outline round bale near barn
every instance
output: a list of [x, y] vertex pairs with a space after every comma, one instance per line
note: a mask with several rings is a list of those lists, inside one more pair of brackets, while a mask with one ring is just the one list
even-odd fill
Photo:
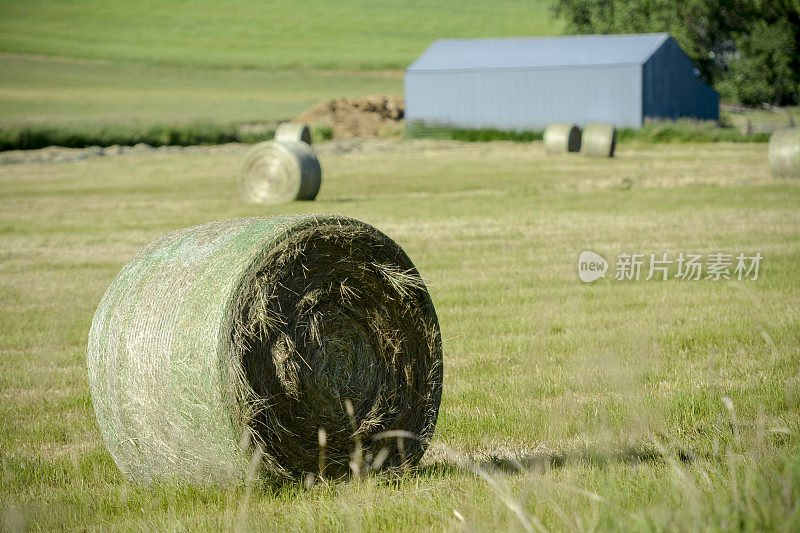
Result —
[[777, 131], [770, 137], [768, 148], [768, 155], [771, 168], [773, 175], [777, 176], [794, 177], [800, 177], [800, 128], [790, 128]]
[[591, 157], [613, 157], [616, 144], [616, 129], [613, 125], [604, 123], [587, 123], [584, 128], [581, 143], [581, 151], [583, 155]]
[[308, 144], [297, 141], [265, 141], [254, 146], [244, 155], [238, 171], [239, 190], [243, 198], [249, 202], [271, 204], [282, 203], [294, 200], [314, 200], [318, 193], [321, 183], [321, 167], [314, 151]]
[[332, 215], [292, 215], [213, 222], [172, 232], [150, 244], [124, 266], [105, 293], [94, 316], [87, 351], [89, 381], [97, 420], [110, 454], [126, 478], [140, 484], [174, 481], [195, 484], [239, 484], [257, 471], [272, 479], [300, 480], [310, 475], [338, 478], [351, 473], [405, 469], [419, 462], [434, 432], [442, 393], [442, 346], [437, 316], [427, 289], [411, 260], [393, 240], [364, 222]]
[[546, 129], [544, 135], [545, 151], [550, 154], [560, 154], [570, 152], [579, 152], [581, 145], [581, 132], [577, 125], [565, 123], [552, 123]]
[[298, 122], [286, 122], [278, 125], [275, 132], [274, 140], [279, 141], [294, 141], [303, 142], [310, 145], [312, 143], [310, 131], [306, 124]]

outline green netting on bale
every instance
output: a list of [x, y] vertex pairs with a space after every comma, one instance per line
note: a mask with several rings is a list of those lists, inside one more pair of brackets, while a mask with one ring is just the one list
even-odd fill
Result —
[[[324, 452], [325, 475], [346, 475], [351, 460], [366, 468], [397, 469], [418, 463], [433, 433], [441, 397], [442, 375], [441, 337], [434, 307], [414, 264], [396, 243], [368, 224], [336, 216], [295, 215], [231, 220], [187, 228], [165, 235], [138, 253], [118, 274], [101, 300], [92, 324], [87, 353], [90, 386], [98, 423], [112, 457], [127, 479], [141, 484], [172, 479], [197, 484], [241, 483], [255, 454], [263, 474], [293, 480], [320, 469], [320, 451]], [[390, 435], [413, 435], [413, 439], [380, 438], [387, 430]], [[319, 446], [319, 429], [327, 434], [324, 450]]]

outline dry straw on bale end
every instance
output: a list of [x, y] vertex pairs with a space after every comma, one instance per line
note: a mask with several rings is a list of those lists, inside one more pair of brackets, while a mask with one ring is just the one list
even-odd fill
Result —
[[337, 216], [294, 215], [230, 220], [187, 228], [165, 235], [142, 250], [118, 274], [103, 297], [93, 319], [87, 353], [90, 387], [99, 427], [113, 459], [128, 480], [144, 484], [166, 480], [200, 484], [239, 484], [252, 474], [252, 464], [269, 479], [301, 479], [313, 473], [337, 478], [350, 472], [404, 469], [418, 462], [433, 434], [442, 392], [442, 360], [441, 337], [435, 310], [426, 288], [411, 260], [394, 241], [366, 223]]
[[544, 135], [545, 152], [552, 154], [558, 154], [570, 152], [579, 152], [581, 145], [581, 131], [575, 124], [559, 123], [552, 123], [546, 129]]
[[613, 157], [616, 145], [616, 129], [612, 124], [598, 123], [587, 123], [584, 128], [581, 141], [581, 151], [583, 155], [591, 157]]
[[244, 155], [238, 170], [238, 181], [240, 193], [245, 200], [255, 203], [274, 204], [288, 202], [294, 200], [314, 200], [320, 190], [322, 175], [320, 163], [314, 151], [308, 144], [296, 141], [267, 141], [255, 145]]
[[777, 131], [770, 137], [768, 148], [768, 156], [772, 172], [775, 176], [794, 177], [800, 177], [800, 128], [789, 128]]
[[306, 124], [298, 122], [286, 122], [279, 124], [275, 132], [274, 140], [279, 141], [292, 141], [303, 142], [310, 145], [312, 142], [310, 131]]

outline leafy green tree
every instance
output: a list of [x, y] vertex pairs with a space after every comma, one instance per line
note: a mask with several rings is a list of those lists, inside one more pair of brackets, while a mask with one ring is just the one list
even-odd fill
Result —
[[721, 92], [747, 104], [758, 104], [763, 102], [776, 104], [797, 102], [798, 81], [797, 76], [797, 55], [792, 53], [796, 43], [794, 34], [790, 25], [785, 21], [770, 24], [760, 21], [753, 25], [749, 34], [742, 35], [737, 41], [741, 56], [732, 62], [726, 76], [719, 84]]

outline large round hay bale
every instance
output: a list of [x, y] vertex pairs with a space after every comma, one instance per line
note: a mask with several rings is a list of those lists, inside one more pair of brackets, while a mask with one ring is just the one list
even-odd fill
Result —
[[294, 141], [266, 141], [253, 146], [244, 156], [239, 167], [238, 178], [240, 193], [245, 200], [256, 203], [282, 203], [294, 200], [313, 200], [319, 191], [321, 183], [321, 166], [312, 148], [305, 143]]
[[581, 151], [583, 155], [594, 157], [613, 157], [616, 144], [616, 129], [612, 124], [598, 123], [587, 123], [583, 130], [581, 142]]
[[312, 143], [310, 131], [306, 124], [298, 122], [286, 122], [278, 125], [275, 132], [274, 139], [277, 141], [292, 141], [303, 142], [310, 145]]
[[559, 123], [552, 123], [546, 129], [544, 135], [544, 141], [546, 152], [552, 154], [558, 154], [570, 152], [579, 152], [581, 145], [581, 131], [575, 124]]
[[768, 152], [769, 160], [772, 172], [775, 176], [800, 177], [800, 128], [789, 128], [777, 131], [771, 135], [768, 147]]
[[442, 390], [442, 353], [439, 326], [432, 301], [412, 261], [395, 242], [368, 224], [339, 216], [292, 215], [275, 217], [226, 220], [183, 229], [166, 235], [144, 248], [120, 271], [101, 300], [92, 322], [87, 354], [90, 387], [98, 424], [112, 457], [127, 479], [140, 483], [170, 480], [200, 484], [226, 484], [244, 481], [252, 460], [264, 474], [295, 480], [322, 468], [331, 478], [346, 474], [351, 460], [365, 470], [405, 468], [419, 462], [434, 431]]

